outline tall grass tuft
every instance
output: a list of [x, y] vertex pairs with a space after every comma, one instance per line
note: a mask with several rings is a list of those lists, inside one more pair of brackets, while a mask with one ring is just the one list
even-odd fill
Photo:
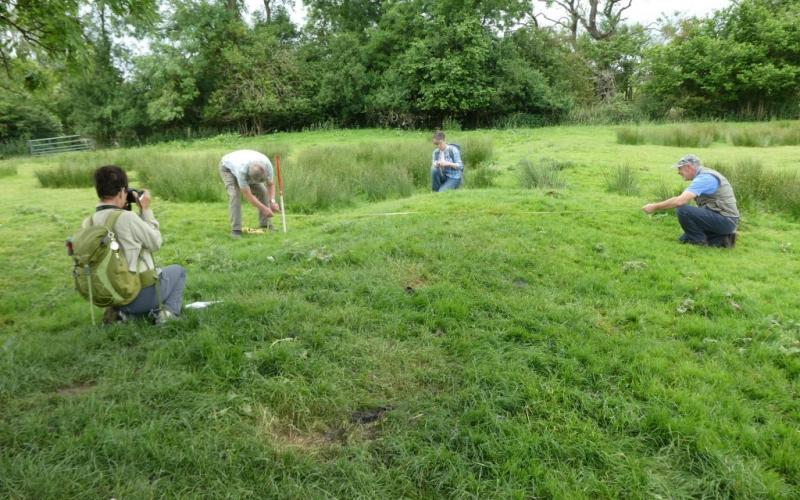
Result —
[[143, 153], [126, 158], [120, 162], [127, 169], [135, 171], [137, 175], [137, 180], [142, 186], [152, 190], [153, 194], [166, 200], [189, 202], [211, 202], [225, 200], [225, 192], [223, 184], [218, 173], [219, 155], [210, 153], [178, 154]]
[[617, 135], [617, 144], [640, 145], [647, 143], [647, 138], [641, 129], [630, 127], [617, 129], [616, 135]]
[[3, 165], [5, 166], [0, 166], [0, 178], [4, 177], [8, 177], [15, 176], [17, 173], [17, 167], [13, 165]]
[[529, 189], [546, 188], [562, 188], [565, 184], [561, 177], [561, 171], [564, 167], [564, 165], [552, 159], [543, 159], [535, 163], [526, 159], [520, 162], [519, 167], [519, 182], [521, 187]]
[[[670, 183], [662, 180], [659, 184], [656, 184], [652, 191], [653, 199], [659, 201], [668, 199], [680, 195], [685, 189], [683, 185], [674, 183]], [[675, 212], [672, 210], [662, 212], [674, 216]]]
[[681, 124], [676, 126], [664, 129], [660, 129], [652, 131], [652, 138], [651, 143], [675, 147], [695, 147], [704, 148], [709, 146], [714, 142], [722, 138], [722, 135], [718, 127], [714, 125], [697, 125]]
[[481, 137], [470, 137], [461, 142], [453, 141], [460, 145], [461, 156], [465, 169], [465, 186], [473, 188], [486, 188], [494, 185], [494, 180], [497, 176], [500, 173], [492, 167], [491, 160], [493, 153], [493, 146], [490, 139]]
[[743, 159], [731, 166], [724, 164], [709, 164], [710, 168], [716, 169], [728, 179], [732, 186], [739, 206], [745, 209], [754, 209], [760, 206], [772, 211], [784, 212], [794, 217], [800, 217], [800, 177], [797, 172], [777, 172], [765, 170], [759, 161], [751, 159]]
[[466, 170], [476, 169], [483, 165], [487, 164], [493, 156], [493, 145], [490, 139], [483, 137], [470, 137], [460, 142], [453, 141], [461, 146], [461, 156]]
[[631, 196], [638, 195], [640, 191], [639, 186], [639, 177], [636, 171], [629, 165], [625, 165], [615, 168], [607, 178], [607, 191], [617, 193], [626, 196]]
[[320, 147], [304, 151], [286, 163], [283, 173], [288, 208], [292, 210], [305, 212], [350, 204], [355, 199], [361, 198], [372, 201], [411, 195], [415, 187], [428, 186], [431, 147], [423, 143], [395, 142], [374, 142], [355, 145]]
[[751, 128], [743, 128], [730, 131], [728, 136], [730, 141], [734, 146], [747, 147], [765, 147], [769, 145], [769, 138], [761, 131]]
[[93, 174], [96, 166], [89, 164], [80, 165], [66, 164], [60, 164], [55, 167], [49, 168], [37, 169], [34, 174], [42, 188], [90, 188], [94, 185]]
[[668, 127], [651, 128], [627, 127], [617, 129], [617, 143], [634, 145], [651, 144], [676, 147], [697, 147], [702, 148], [710, 146], [713, 142], [724, 140], [725, 136], [722, 127], [716, 124], [681, 124]]
[[800, 125], [789, 122], [771, 122], [771, 123], [752, 125], [731, 130], [728, 135], [731, 143], [736, 146], [751, 147], [790, 146], [800, 144]]

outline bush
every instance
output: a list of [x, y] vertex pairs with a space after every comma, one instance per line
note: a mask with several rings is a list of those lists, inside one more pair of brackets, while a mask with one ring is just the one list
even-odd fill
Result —
[[23, 139], [9, 139], [7, 140], [0, 141], [0, 158], [11, 156], [23, 155], [28, 153], [28, 148], [27, 141]]
[[624, 165], [616, 168], [607, 178], [607, 191], [616, 193], [627, 196], [631, 196], [639, 194], [639, 183], [638, 174], [630, 165]]
[[520, 162], [519, 167], [519, 182], [521, 187], [529, 189], [544, 188], [561, 188], [565, 185], [561, 178], [561, 170], [565, 168], [565, 164], [549, 159], [543, 159], [536, 163], [526, 159]]

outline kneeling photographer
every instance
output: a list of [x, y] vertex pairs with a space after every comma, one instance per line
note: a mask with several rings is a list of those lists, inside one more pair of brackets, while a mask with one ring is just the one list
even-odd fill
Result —
[[[127, 262], [128, 271], [138, 275], [142, 288], [131, 301], [121, 306], [107, 308], [104, 317], [104, 323], [123, 321], [129, 316], [139, 316], [150, 315], [157, 324], [176, 318], [181, 313], [182, 296], [185, 283], [185, 269], [178, 265], [171, 265], [161, 269], [156, 268], [152, 254], [161, 247], [162, 239], [158, 224], [150, 208], [151, 198], [148, 190], [135, 190], [128, 187], [128, 179], [124, 170], [116, 165], [98, 167], [94, 174], [95, 189], [100, 200], [93, 215], [84, 220], [82, 228], [105, 224], [110, 221], [114, 237], [112, 248], [116, 244]], [[138, 215], [130, 210], [135, 205], [140, 210]]]

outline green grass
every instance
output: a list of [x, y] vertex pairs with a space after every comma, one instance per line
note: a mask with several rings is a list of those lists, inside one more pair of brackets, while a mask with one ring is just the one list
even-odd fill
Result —
[[780, 121], [776, 122], [735, 124], [731, 123], [714, 123], [696, 124], [688, 123], [654, 126], [630, 126], [617, 129], [617, 144], [640, 145], [647, 144], [680, 147], [706, 148], [717, 142], [726, 142], [737, 147], [754, 147], [791, 146], [800, 145], [800, 125], [796, 122]]
[[[409, 196], [369, 202], [365, 193], [342, 210], [288, 215], [289, 232], [229, 239], [226, 201], [183, 203], [155, 195], [153, 207], [166, 239], [158, 262], [183, 264], [189, 272], [185, 301], [224, 300], [206, 310], [185, 312], [181, 320], [158, 329], [142, 323], [91, 328], [87, 305], [72, 290], [63, 242], [97, 202], [92, 189], [41, 190], [33, 171], [57, 167], [60, 158], [22, 158], [0, 164], [18, 169], [0, 183], [0, 264], [0, 497], [5, 498], [297, 498], [541, 498], [794, 498], [800, 496], [800, 404], [796, 395], [800, 368], [800, 303], [796, 291], [800, 223], [785, 214], [745, 207], [735, 250], [706, 249], [676, 244], [679, 229], [674, 217], [646, 216], [638, 209], [657, 191], [671, 194], [681, 183], [670, 165], [688, 151], [677, 147], [619, 145], [607, 126], [460, 132], [458, 139], [489, 138], [497, 149], [489, 161], [498, 172], [492, 188], [428, 194], [429, 134], [383, 130], [321, 131], [246, 139], [230, 138], [119, 151], [121, 161], [133, 156], [215, 157], [236, 148], [291, 144], [286, 160], [287, 190], [296, 165], [342, 147], [384, 152], [383, 144], [420, 145], [419, 181], [411, 174]], [[564, 184], [558, 191], [519, 188], [520, 163], [530, 158], [556, 158], [548, 162]], [[625, 163], [639, 175], [642, 198], [606, 193], [606, 174]], [[787, 146], [761, 158], [762, 172], [790, 176], [797, 169], [800, 146]], [[704, 163], [735, 165], [742, 149], [717, 142], [702, 155]], [[245, 225], [257, 224], [255, 209], [244, 207]], [[375, 216], [387, 212], [414, 212], [404, 216]]]
[[550, 159], [542, 159], [535, 163], [527, 159], [522, 159], [519, 164], [519, 183], [521, 187], [529, 189], [546, 188], [563, 188], [565, 184], [562, 178], [561, 171], [570, 164]]
[[613, 170], [608, 177], [606, 187], [607, 191], [620, 194], [626, 196], [634, 196], [640, 194], [639, 180], [639, 176], [636, 170], [629, 165], [622, 165]]
[[4, 166], [0, 166], [0, 178], [5, 177], [9, 177], [17, 175], [17, 167], [14, 165], [2, 165]]

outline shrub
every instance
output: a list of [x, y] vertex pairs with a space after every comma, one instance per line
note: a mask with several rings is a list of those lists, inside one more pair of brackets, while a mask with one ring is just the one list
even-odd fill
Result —
[[614, 192], [627, 196], [631, 196], [639, 194], [639, 183], [638, 174], [630, 165], [624, 165], [616, 168], [607, 178], [607, 191]]
[[554, 160], [548, 159], [543, 159], [536, 163], [526, 159], [520, 162], [519, 167], [519, 181], [521, 186], [528, 189], [545, 188], [561, 188], [565, 186], [560, 173], [564, 165]]

